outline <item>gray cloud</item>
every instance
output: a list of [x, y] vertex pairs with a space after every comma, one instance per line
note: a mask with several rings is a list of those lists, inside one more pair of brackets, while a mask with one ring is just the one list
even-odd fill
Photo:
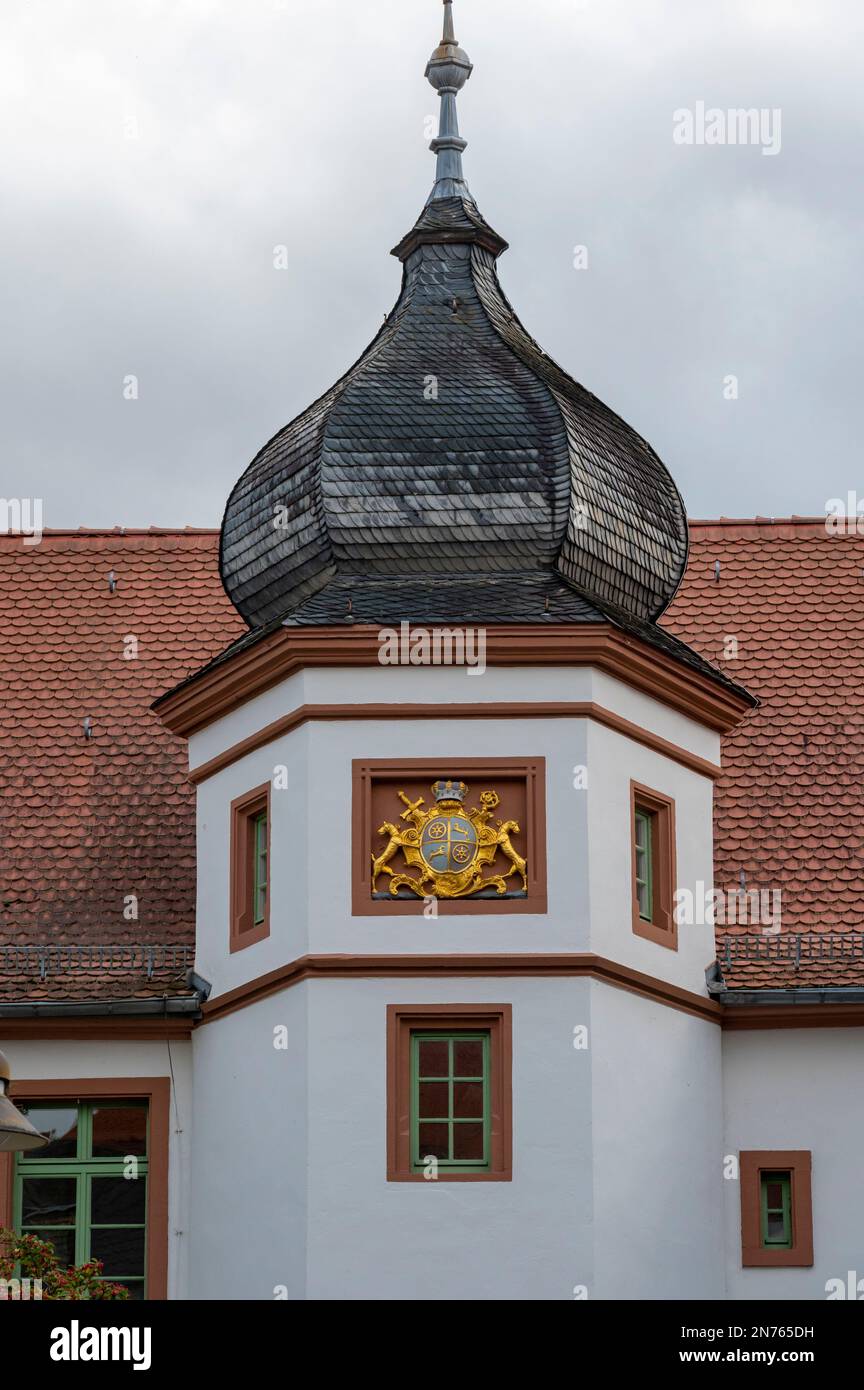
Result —
[[[372, 337], [398, 294], [400, 267], [387, 253], [414, 221], [431, 186], [434, 162], [425, 147], [424, 123], [437, 104], [422, 74], [442, 19], [438, 0], [122, 0], [6, 0], [0, 74], [4, 198], [0, 404], [3, 496], [43, 496], [48, 526], [218, 524], [229, 489], [263, 442], [341, 374]], [[499, 263], [504, 287], [527, 327], [562, 365], [645, 434], [670, 467], [694, 516], [822, 512], [826, 499], [864, 485], [856, 444], [863, 315], [858, 261], [862, 216], [860, 70], [864, 17], [859, 0], [717, 0], [455, 0], [456, 29], [476, 68], [460, 102], [467, 178], [485, 216], [513, 247]], [[675, 146], [672, 113], [701, 101], [709, 107], [781, 108], [783, 149], [772, 159], [751, 146]], [[573, 269], [573, 247], [588, 246], [588, 269]], [[139, 400], [123, 400], [123, 380], [138, 377]], [[288, 270], [274, 270], [273, 247], [286, 246]], [[724, 400], [723, 382], [734, 374], [740, 398]]]

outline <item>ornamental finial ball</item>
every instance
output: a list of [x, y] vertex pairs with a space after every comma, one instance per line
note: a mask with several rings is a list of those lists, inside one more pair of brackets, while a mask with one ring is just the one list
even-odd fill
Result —
[[426, 76], [431, 85], [439, 92], [446, 91], [457, 92], [462, 89], [470, 76], [473, 68], [467, 54], [458, 46], [454, 31], [451, 0], [444, 0], [445, 12], [443, 37], [440, 44], [433, 53], [426, 68]]

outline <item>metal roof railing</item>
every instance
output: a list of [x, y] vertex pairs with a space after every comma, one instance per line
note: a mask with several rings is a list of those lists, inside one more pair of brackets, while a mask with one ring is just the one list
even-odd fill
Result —
[[724, 936], [718, 944], [718, 958], [727, 969], [733, 967], [736, 962], [781, 963], [795, 967], [815, 962], [864, 961], [864, 931], [799, 933], [787, 931], [776, 934], [752, 933]]
[[174, 973], [181, 974], [194, 965], [194, 946], [178, 944], [128, 943], [122, 944], [4, 943], [0, 945], [0, 973], [11, 975], [38, 975], [43, 981], [53, 975], [79, 971], [94, 971], [141, 975], [150, 981], [155, 974]]

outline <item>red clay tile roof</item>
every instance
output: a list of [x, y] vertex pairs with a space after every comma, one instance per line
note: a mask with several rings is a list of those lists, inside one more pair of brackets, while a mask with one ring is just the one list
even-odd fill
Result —
[[752, 927], [718, 926], [718, 954], [730, 987], [864, 986], [863, 941], [848, 934], [864, 932], [864, 534], [829, 535], [824, 519], [691, 522], [691, 556], [683, 585], [662, 623], [761, 699], [761, 703], [723, 743], [724, 776], [718, 783], [715, 804], [715, 876], [717, 888], [736, 890], [743, 872], [747, 889], [781, 890], [782, 946], [763, 940], [762, 955], [796, 949], [787, 933], [844, 933], [829, 957], [828, 936], [823, 936], [822, 958], [813, 955], [821, 943], [800, 943], [805, 959], [796, 967], [794, 958], [745, 962], [727, 958], [726, 940], [754, 931]]
[[[193, 943], [195, 867], [193, 795], [185, 777], [185, 745], [166, 731], [150, 710], [151, 701], [220, 652], [245, 630], [219, 584], [216, 531], [118, 531], [47, 532], [38, 547], [0, 535], [0, 738], [4, 754], [0, 792], [0, 943]], [[753, 928], [718, 929], [720, 961], [731, 987], [864, 985], [864, 965], [849, 933], [864, 931], [861, 883], [864, 869], [864, 681], [864, 536], [828, 537], [824, 522], [790, 520], [692, 523], [690, 568], [664, 624], [764, 702], [724, 744], [724, 772], [716, 795], [716, 876], [718, 887], [736, 889], [743, 869], [747, 888], [781, 889], [783, 933], [758, 943], [764, 960], [726, 962], [727, 941]], [[29, 968], [6, 974], [0, 959], [0, 998], [138, 997], [182, 990], [182, 972], [116, 972]], [[787, 944], [788, 933], [845, 933], [820, 960], [804, 937]], [[124, 920], [124, 897], [139, 898], [139, 921]], [[124, 660], [124, 638], [138, 638], [138, 659]], [[84, 739], [83, 720], [93, 719], [93, 738]], [[107, 575], [114, 570], [118, 587], [111, 595]], [[802, 964], [786, 952], [801, 944]]]
[[[194, 794], [186, 778], [186, 746], [162, 726], [149, 707], [156, 696], [211, 658], [245, 628], [222, 590], [217, 567], [218, 533], [211, 530], [46, 531], [40, 545], [26, 545], [15, 536], [0, 535], [0, 745], [4, 751], [0, 781], [0, 942], [193, 943], [195, 870]], [[4, 997], [93, 997], [93, 972], [61, 971], [43, 982], [38, 973], [4, 974]], [[143, 973], [132, 993], [139, 995], [184, 989], [170, 973], [148, 981]], [[129, 991], [134, 980], [112, 975], [98, 992], [103, 996]], [[138, 898], [138, 920], [125, 920], [124, 901], [130, 894]], [[84, 719], [92, 719], [92, 738], [84, 738]]]

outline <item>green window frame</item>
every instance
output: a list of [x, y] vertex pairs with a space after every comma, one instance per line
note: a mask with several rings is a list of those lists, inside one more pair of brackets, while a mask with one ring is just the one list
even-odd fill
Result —
[[640, 919], [653, 923], [654, 896], [653, 869], [654, 847], [654, 814], [636, 806], [634, 819], [635, 867], [636, 894]]
[[[147, 1101], [100, 1099], [74, 1102], [58, 1101], [32, 1102], [22, 1107], [39, 1129], [40, 1112], [76, 1111], [76, 1152], [73, 1157], [39, 1156], [43, 1150], [16, 1154], [13, 1187], [13, 1226], [18, 1234], [32, 1234], [53, 1244], [62, 1264], [81, 1264], [94, 1257], [105, 1260], [104, 1281], [126, 1285], [133, 1299], [145, 1299], [148, 1246], [148, 1159], [150, 1140], [150, 1119]], [[94, 1156], [94, 1115], [99, 1111], [144, 1109], [146, 1115], [144, 1154]], [[143, 1196], [138, 1204], [140, 1219], [105, 1220], [117, 1198], [127, 1196], [123, 1188], [101, 1186], [112, 1179], [131, 1184], [143, 1183]], [[140, 1255], [131, 1259], [141, 1269], [117, 1267], [111, 1251], [111, 1232], [134, 1232], [141, 1231]], [[41, 1218], [24, 1220], [26, 1214], [41, 1205]]]
[[491, 1130], [490, 1075], [491, 1038], [490, 1031], [452, 1032], [435, 1030], [411, 1032], [410, 1104], [411, 1167], [414, 1172], [424, 1171], [431, 1156], [448, 1172], [489, 1172], [491, 1165]]
[[764, 1249], [791, 1249], [793, 1244], [792, 1199], [792, 1175], [789, 1170], [779, 1171], [764, 1171], [760, 1173], [760, 1192], [761, 1240]]
[[265, 919], [267, 900], [268, 876], [268, 816], [265, 809], [254, 817], [252, 826], [253, 840], [252, 908], [254, 925], [260, 925]]

